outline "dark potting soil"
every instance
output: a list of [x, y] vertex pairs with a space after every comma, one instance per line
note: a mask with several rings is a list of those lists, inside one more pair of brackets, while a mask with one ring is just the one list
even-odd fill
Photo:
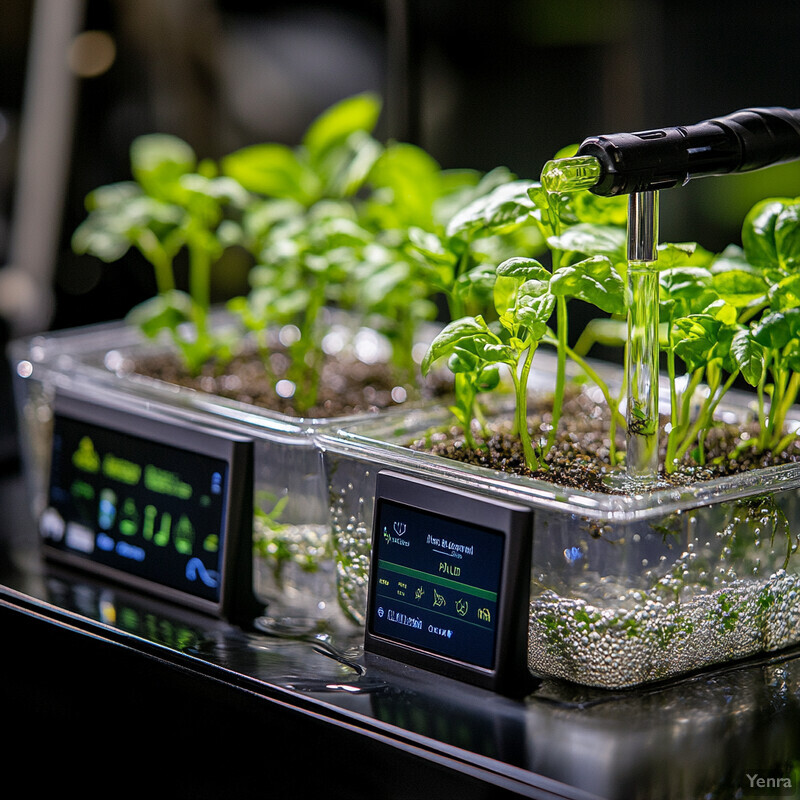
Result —
[[[175, 357], [167, 353], [139, 359], [133, 369], [138, 374], [293, 416], [328, 419], [396, 407], [415, 397], [416, 387], [399, 385], [389, 365], [328, 358], [320, 370], [318, 403], [299, 413], [293, 397], [281, 397], [275, 390], [276, 378], [267, 374], [259, 357], [242, 354], [224, 365], [224, 370], [210, 363], [197, 375], [190, 375]], [[611, 470], [608, 416], [604, 409], [579, 390], [566, 397], [555, 445], [545, 458], [547, 468], [533, 472], [526, 467], [520, 441], [511, 431], [510, 420], [492, 423], [489, 436], [472, 449], [457, 426], [432, 432], [424, 438], [408, 443], [411, 448], [463, 462], [515, 474], [542, 479], [557, 485], [605, 493], [620, 492], [606, 481]], [[672, 473], [660, 475], [660, 482], [677, 486], [734, 474], [756, 468], [800, 461], [800, 445], [794, 441], [784, 453], [757, 453], [754, 447], [740, 447], [746, 437], [756, 441], [757, 427], [717, 424], [710, 430], [705, 442], [705, 463], [699, 466], [689, 455]], [[531, 399], [528, 425], [535, 439], [545, 439], [551, 427], [550, 398]], [[444, 405], [450, 383], [430, 381], [423, 383], [423, 397], [441, 397]], [[624, 458], [625, 449], [624, 432], [619, 432], [616, 442], [617, 455]], [[280, 377], [280, 359], [272, 366]], [[661, 439], [663, 465], [666, 436]], [[669, 420], [662, 418], [661, 431]], [[728, 458], [739, 447], [736, 458]]]
[[[566, 399], [554, 446], [545, 458], [546, 469], [532, 471], [526, 466], [520, 438], [512, 434], [510, 420], [490, 425], [488, 438], [476, 439], [477, 449], [468, 445], [460, 428], [456, 427], [435, 432], [410, 444], [411, 448], [459, 461], [519, 475], [537, 478], [562, 486], [604, 493], [617, 493], [627, 491], [607, 479], [614, 469], [611, 465], [608, 415], [584, 394], [576, 394]], [[783, 453], [756, 452], [755, 442], [758, 430], [756, 425], [734, 425], [718, 423], [710, 430], [705, 442], [705, 463], [698, 465], [689, 453], [671, 474], [660, 473], [658, 484], [677, 486], [731, 475], [758, 468], [800, 461], [800, 444], [793, 442]], [[552, 426], [551, 403], [531, 401], [528, 425], [534, 439], [545, 440]], [[625, 441], [624, 432], [616, 438], [617, 457], [624, 459]], [[663, 434], [661, 441], [661, 464], [665, 462], [666, 438]], [[669, 420], [661, 417], [662, 432]], [[744, 443], [750, 440], [755, 443], [749, 448]], [[739, 447], [736, 458], [729, 457]]]
[[[287, 363], [279, 354], [272, 358], [272, 375], [268, 374], [260, 357], [246, 352], [221, 366], [213, 363], [206, 364], [198, 375], [190, 374], [179, 360], [169, 353], [140, 357], [133, 366], [133, 372], [148, 377], [267, 409], [290, 416], [327, 419], [362, 413], [369, 413], [399, 405], [414, 398], [419, 389], [398, 382], [393, 370], [385, 363], [370, 364], [354, 359], [343, 360], [332, 357], [326, 358], [319, 373], [319, 388], [317, 401], [311, 408], [299, 409], [295, 397], [283, 397], [276, 391], [276, 382], [285, 375]], [[423, 382], [423, 396], [432, 396], [446, 390], [445, 386], [433, 381]]]

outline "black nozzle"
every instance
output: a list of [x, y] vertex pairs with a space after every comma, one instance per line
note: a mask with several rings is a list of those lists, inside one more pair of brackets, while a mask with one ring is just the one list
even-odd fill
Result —
[[580, 146], [578, 156], [594, 156], [602, 166], [601, 178], [591, 191], [596, 194], [606, 196], [657, 190], [684, 184], [692, 178], [750, 171], [800, 158], [800, 111], [777, 107], [744, 109], [725, 116], [689, 125], [632, 133], [621, 133], [587, 138]]

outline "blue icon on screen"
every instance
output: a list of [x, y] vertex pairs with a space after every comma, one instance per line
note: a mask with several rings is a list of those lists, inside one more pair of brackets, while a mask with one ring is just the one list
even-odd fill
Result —
[[185, 574], [187, 579], [191, 582], [199, 580], [209, 588], [217, 588], [219, 585], [219, 572], [212, 570], [208, 570], [199, 558], [192, 558], [187, 562]]
[[117, 498], [115, 492], [109, 489], [103, 489], [100, 495], [98, 514], [98, 523], [101, 529], [108, 530], [113, 526], [116, 517], [117, 505]]

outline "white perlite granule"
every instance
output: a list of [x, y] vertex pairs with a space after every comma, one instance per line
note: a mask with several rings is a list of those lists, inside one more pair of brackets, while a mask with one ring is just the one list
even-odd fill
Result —
[[548, 590], [533, 598], [530, 605], [529, 632], [529, 668], [535, 673], [602, 688], [623, 688], [678, 675], [701, 668], [783, 648], [800, 641], [800, 577], [780, 570], [764, 580], [741, 580], [683, 601], [646, 597], [640, 590], [630, 591], [629, 597], [617, 600], [613, 607], [601, 607], [578, 598], [562, 597]]

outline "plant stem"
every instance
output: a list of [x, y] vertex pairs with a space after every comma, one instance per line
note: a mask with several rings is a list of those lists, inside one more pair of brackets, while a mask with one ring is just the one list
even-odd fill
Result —
[[172, 259], [165, 250], [151, 230], [145, 229], [139, 235], [137, 246], [153, 267], [157, 290], [158, 294], [165, 294], [175, 289], [175, 284]]
[[796, 373], [792, 373], [788, 383], [782, 391], [782, 395], [772, 420], [771, 433], [770, 441], [773, 442], [782, 435], [786, 416], [789, 410], [795, 401], [800, 387], [800, 374]]
[[694, 441], [699, 439], [700, 434], [707, 428], [714, 413], [719, 403], [738, 377], [739, 371], [735, 370], [728, 378], [721, 388], [717, 385], [711, 392], [697, 416], [694, 424], [689, 431], [675, 455], [676, 460], [680, 461]]
[[534, 471], [541, 469], [543, 465], [533, 448], [527, 420], [527, 400], [528, 380], [536, 347], [532, 344], [528, 349], [522, 368], [518, 376], [516, 370], [512, 370], [512, 375], [514, 382], [516, 399], [515, 422], [518, 434], [522, 443], [525, 461], [528, 468]]
[[[668, 332], [667, 360], [670, 395], [670, 431], [667, 438], [667, 445], [665, 459], [665, 470], [668, 475], [675, 470], [674, 457], [677, 436], [678, 418], [678, 402], [676, 382], [675, 361], [674, 349], [671, 342], [671, 337]], [[667, 331], [671, 331], [672, 321], [670, 320]]]
[[190, 292], [193, 302], [193, 309], [197, 331], [199, 339], [207, 333], [207, 315], [210, 304], [210, 284], [211, 258], [206, 249], [200, 246], [189, 246], [190, 260]]
[[[303, 313], [299, 338], [289, 349], [291, 361], [290, 367], [298, 408], [304, 412], [311, 408], [317, 401], [321, 367], [319, 362], [320, 348], [315, 346], [314, 328], [319, 313], [324, 303], [324, 284], [318, 281], [309, 294], [309, 302]], [[312, 359], [312, 363], [308, 363], [309, 355]]]
[[569, 357], [578, 364], [590, 379], [597, 385], [609, 407], [612, 418], [625, 425], [625, 418], [618, 409], [618, 403], [616, 407], [608, 386], [594, 369], [579, 355], [570, 348], [566, 347], [566, 352]]
[[594, 369], [579, 355], [567, 346], [566, 351], [570, 358], [575, 361], [600, 390], [609, 408], [611, 419], [609, 429], [609, 461], [612, 466], [616, 466], [616, 448], [615, 441], [617, 424], [621, 422], [622, 426], [625, 427], [625, 418], [619, 411], [619, 402], [615, 403], [608, 386]]
[[477, 449], [477, 444], [472, 433], [471, 423], [475, 409], [475, 400], [476, 394], [471, 375], [463, 373], [456, 373], [454, 377], [455, 398], [457, 406], [453, 409], [458, 412], [455, 416], [461, 420], [465, 441], [470, 449]]
[[469, 259], [469, 249], [465, 248], [458, 260], [455, 267], [450, 291], [447, 298], [449, 315], [451, 320], [459, 319], [464, 316], [466, 312], [463, 300], [457, 289], [458, 281], [459, 276], [464, 272], [467, 263]]

